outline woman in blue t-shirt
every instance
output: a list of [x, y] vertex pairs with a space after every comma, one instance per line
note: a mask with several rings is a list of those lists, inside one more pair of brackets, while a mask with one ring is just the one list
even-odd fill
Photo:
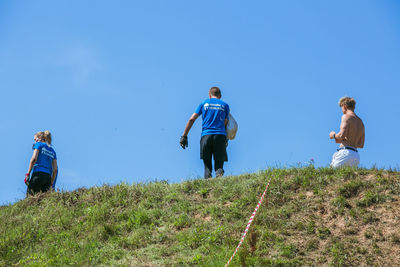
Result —
[[[43, 132], [37, 132], [34, 136], [33, 154], [29, 166], [28, 171], [25, 176], [25, 182], [28, 186], [27, 194], [34, 194], [38, 192], [44, 192], [48, 191], [54, 182], [58, 170], [56, 153], [51, 144], [51, 134], [48, 130]], [[33, 175], [30, 177], [31, 170]]]

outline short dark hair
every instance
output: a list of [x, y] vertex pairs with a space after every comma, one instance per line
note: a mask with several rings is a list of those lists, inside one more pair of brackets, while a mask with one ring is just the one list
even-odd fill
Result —
[[210, 88], [209, 93], [213, 96], [217, 97], [221, 97], [221, 92], [219, 88], [217, 87], [211, 87], [211, 90]]

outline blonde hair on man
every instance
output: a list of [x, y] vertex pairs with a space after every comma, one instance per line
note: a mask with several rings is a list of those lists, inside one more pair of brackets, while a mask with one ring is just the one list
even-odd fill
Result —
[[52, 139], [52, 137], [50, 131], [46, 130], [47, 131], [40, 131], [35, 134], [35, 136], [36, 136], [41, 140], [45, 142], [49, 145], [51, 145]]
[[344, 106], [348, 109], [354, 111], [356, 103], [355, 99], [351, 97], [343, 96], [345, 97], [340, 98], [338, 105], [341, 107]]

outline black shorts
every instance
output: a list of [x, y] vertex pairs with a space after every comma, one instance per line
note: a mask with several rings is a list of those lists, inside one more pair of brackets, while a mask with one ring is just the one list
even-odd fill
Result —
[[224, 161], [228, 161], [228, 159], [226, 149], [226, 142], [227, 140], [225, 135], [215, 134], [213, 135], [206, 135], [201, 137], [200, 144], [200, 158], [203, 159], [208, 160], [212, 158], [212, 156], [214, 156], [214, 160]]
[[47, 173], [43, 172], [34, 172], [29, 180], [28, 191], [29, 194], [34, 194], [40, 192], [45, 192], [49, 190], [51, 185], [51, 175]]

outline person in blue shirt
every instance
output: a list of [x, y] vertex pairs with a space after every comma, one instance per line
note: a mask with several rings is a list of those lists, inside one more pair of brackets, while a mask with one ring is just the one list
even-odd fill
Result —
[[209, 91], [209, 98], [200, 104], [187, 123], [183, 134], [180, 139], [180, 145], [184, 150], [188, 145], [188, 139], [187, 135], [196, 120], [201, 114], [202, 118], [202, 131], [200, 143], [200, 157], [203, 161], [205, 169], [204, 176], [206, 178], [212, 177], [212, 157], [214, 157], [214, 167], [217, 178], [223, 176], [224, 172], [223, 166], [225, 161], [228, 161], [226, 148], [227, 144], [226, 131], [226, 127], [230, 110], [229, 105], [221, 100], [221, 90], [217, 87], [212, 87]]
[[[37, 132], [34, 136], [33, 154], [29, 164], [28, 171], [25, 176], [25, 183], [28, 185], [27, 194], [34, 194], [40, 192], [44, 192], [48, 191], [55, 181], [56, 175], [58, 171], [57, 160], [56, 152], [51, 145], [51, 134], [48, 130], [43, 132]], [[29, 176], [32, 171], [32, 177]]]

